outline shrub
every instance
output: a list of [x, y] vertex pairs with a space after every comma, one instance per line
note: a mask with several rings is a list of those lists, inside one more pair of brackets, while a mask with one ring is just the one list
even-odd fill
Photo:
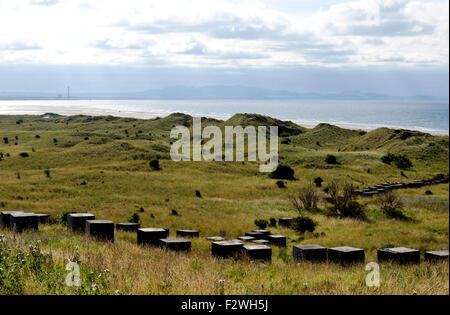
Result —
[[325, 162], [328, 164], [339, 164], [337, 160], [336, 156], [332, 155], [327, 155], [325, 159]]
[[9, 144], [9, 140], [8, 137], [5, 137], [3, 138], [4, 144]]
[[316, 229], [317, 224], [314, 220], [308, 217], [302, 216], [295, 218], [291, 221], [290, 228], [300, 233], [304, 233], [308, 231], [312, 232]]
[[298, 212], [302, 215], [302, 211], [312, 211], [317, 209], [317, 203], [319, 199], [318, 195], [316, 191], [314, 183], [309, 183], [309, 184], [299, 189], [297, 196], [291, 197], [291, 203]]
[[1, 162], [4, 158], [4, 155], [1, 151], [0, 153], [0, 160]]
[[139, 223], [140, 221], [140, 217], [138, 213], [134, 212], [130, 217], [128, 220], [130, 223]]
[[46, 169], [45, 171], [44, 169], [44, 172], [47, 178], [50, 178], [51, 176], [50, 170]]
[[413, 165], [410, 159], [405, 155], [401, 154], [397, 154], [387, 153], [387, 154], [381, 157], [381, 161], [386, 164], [389, 164], [394, 163], [399, 169], [403, 169], [404, 170], [409, 169], [413, 167]]
[[160, 170], [159, 160], [158, 159], [154, 159], [150, 161], [149, 164], [151, 169], [154, 170]]
[[431, 195], [434, 193], [432, 191], [428, 190], [425, 192], [425, 195]]
[[270, 218], [269, 222], [269, 226], [272, 227], [276, 227], [277, 225], [277, 220], [274, 218]]
[[314, 182], [317, 188], [318, 187], [322, 187], [322, 185], [323, 179], [320, 177], [316, 177], [314, 180]]
[[403, 213], [403, 209], [404, 205], [399, 195], [391, 191], [387, 192], [378, 196], [377, 197], [376, 202], [378, 205], [386, 215], [388, 217], [393, 219], [408, 220], [408, 217]]
[[29, 157], [29, 154], [26, 152], [22, 152], [18, 155], [24, 158]]
[[347, 182], [341, 183], [333, 180], [329, 183], [328, 188], [328, 192], [330, 195], [330, 203], [333, 205], [329, 209], [331, 215], [335, 216], [344, 217], [350, 217], [363, 220], [367, 219], [365, 212], [365, 208], [360, 204], [356, 201], [353, 194], [354, 188], [352, 184]]
[[60, 214], [59, 219], [60, 223], [66, 224], [67, 222], [67, 217], [69, 214], [78, 213], [75, 211], [66, 210], [64, 211]]
[[195, 196], [199, 198], [202, 198], [202, 196], [199, 190], [196, 190], [195, 192]]
[[413, 165], [409, 158], [405, 155], [397, 155], [395, 160], [394, 162], [396, 166], [400, 169], [406, 170], [412, 168], [413, 166]]
[[268, 221], [263, 219], [256, 219], [254, 222], [254, 223], [257, 227], [261, 229], [265, 229], [267, 227], [268, 223]]
[[277, 169], [271, 173], [270, 177], [274, 178], [275, 179], [280, 179], [291, 180], [295, 179], [294, 176], [295, 171], [290, 167], [285, 165], [278, 165]]
[[280, 188], [286, 188], [285, 183], [284, 182], [279, 180], [279, 181], [276, 182], [277, 187]]
[[395, 159], [395, 155], [391, 153], [389, 153], [385, 154], [385, 155], [381, 157], [381, 161], [386, 164], [391, 164]]

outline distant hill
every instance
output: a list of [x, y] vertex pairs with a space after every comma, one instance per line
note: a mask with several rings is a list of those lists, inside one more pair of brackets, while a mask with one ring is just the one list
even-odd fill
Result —
[[[442, 99], [432, 96], [396, 96], [358, 91], [345, 91], [338, 93], [301, 93], [284, 90], [274, 90], [255, 87], [236, 85], [232, 86], [226, 85], [212, 85], [210, 86], [195, 87], [181, 86], [173, 86], [160, 89], [153, 89], [145, 91], [128, 92], [106, 93], [99, 92], [91, 93], [80, 93], [72, 92], [70, 99], [171, 99], [253, 99], [257, 100], [270, 99], [276, 99], [280, 100], [285, 99], [332, 100], [433, 100], [437, 100]], [[15, 99], [22, 100], [42, 99], [63, 100], [67, 99], [66, 95], [57, 93], [27, 92], [0, 92], [0, 99], [7, 100], [11, 100]]]

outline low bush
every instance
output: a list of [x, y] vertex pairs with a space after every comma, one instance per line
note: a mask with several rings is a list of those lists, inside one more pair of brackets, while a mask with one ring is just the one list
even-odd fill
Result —
[[256, 219], [254, 222], [255, 225], [260, 229], [264, 229], [268, 226], [269, 222], [267, 220], [261, 219]]
[[317, 209], [317, 205], [319, 197], [316, 191], [315, 185], [313, 183], [309, 183], [309, 184], [299, 189], [297, 195], [291, 197], [291, 203], [294, 207], [301, 215], [303, 211], [313, 211]]
[[336, 156], [332, 155], [327, 155], [325, 159], [325, 161], [327, 164], [336, 165], [334, 164], [339, 164], [337, 160]]
[[284, 165], [279, 165], [276, 170], [271, 173], [270, 176], [271, 177], [275, 179], [280, 179], [291, 180], [295, 179], [294, 176], [295, 172], [291, 167]]
[[411, 168], [414, 166], [413, 165], [410, 159], [405, 155], [401, 154], [396, 154], [388, 153], [381, 157], [381, 161], [386, 164], [390, 164], [393, 163], [400, 169], [406, 170]]
[[150, 168], [153, 170], [159, 170], [161, 169], [159, 164], [159, 160], [158, 159], [154, 159], [150, 161], [149, 164]]
[[140, 218], [139, 214], [135, 212], [136, 213], [134, 213], [129, 217], [128, 222], [131, 223], [140, 223]]
[[301, 233], [310, 232], [314, 232], [314, 231], [318, 224], [312, 219], [308, 217], [304, 216], [302, 216], [292, 219], [290, 226], [290, 228], [291, 228], [297, 232]]

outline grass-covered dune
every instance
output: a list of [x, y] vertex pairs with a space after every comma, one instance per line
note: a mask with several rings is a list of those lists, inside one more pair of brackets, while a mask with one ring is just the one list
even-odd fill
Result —
[[[69, 232], [61, 223], [40, 227], [39, 236], [24, 233], [30, 238], [41, 238], [40, 249], [23, 244], [23, 239], [2, 242], [0, 246], [0, 266], [20, 265], [10, 272], [0, 271], [0, 293], [19, 293], [34, 294], [55, 293], [189, 294], [217, 294], [222, 292], [220, 279], [226, 294], [449, 294], [449, 263], [413, 266], [381, 265], [381, 287], [373, 288], [365, 286], [366, 266], [341, 267], [331, 264], [297, 264], [292, 261], [292, 244], [317, 244], [328, 247], [347, 245], [366, 249], [366, 262], [376, 261], [376, 249], [390, 246], [402, 246], [425, 250], [449, 249], [449, 185], [445, 184], [398, 191], [405, 204], [403, 211], [411, 220], [390, 219], [371, 198], [360, 200], [367, 212], [367, 220], [328, 216], [326, 204], [320, 203], [317, 211], [307, 214], [318, 223], [315, 233], [299, 234], [289, 229], [275, 227], [271, 232], [288, 236], [288, 249], [273, 248], [273, 262], [269, 264], [213, 259], [210, 253], [210, 243], [203, 238], [226, 231], [227, 237], [234, 238], [256, 228], [254, 220], [298, 216], [288, 199], [309, 182], [320, 176], [324, 181], [318, 192], [325, 197], [324, 189], [331, 180], [346, 181], [361, 189], [378, 183], [424, 179], [449, 171], [449, 136], [435, 136], [415, 131], [382, 128], [371, 131], [348, 130], [326, 124], [310, 129], [292, 123], [252, 114], [238, 114], [226, 121], [203, 118], [202, 126], [217, 125], [222, 128], [229, 125], [278, 125], [280, 132], [279, 154], [281, 163], [295, 169], [295, 180], [284, 180], [286, 188], [279, 188], [276, 179], [258, 171], [258, 164], [254, 162], [176, 162], [169, 159], [171, 127], [178, 125], [192, 126], [192, 117], [184, 114], [173, 114], [166, 117], [148, 120], [115, 117], [65, 116], [50, 114], [41, 116], [0, 116], [0, 211], [18, 209], [30, 212], [49, 213], [56, 219], [65, 211], [90, 212], [101, 218], [125, 223], [134, 212], [138, 213], [142, 226], [200, 230], [202, 238], [193, 241], [191, 254], [168, 253], [158, 249], [137, 247], [135, 234], [118, 232], [114, 244], [106, 244]], [[75, 289], [65, 286], [65, 264], [77, 254], [81, 262], [83, 287]], [[399, 169], [394, 163], [384, 164], [380, 158], [388, 153], [407, 155], [414, 166], [410, 169]], [[153, 170], [148, 162], [158, 158], [161, 170]], [[326, 163], [326, 155], [335, 155], [339, 164]], [[0, 231], [9, 239], [10, 231]], [[178, 216], [170, 215], [173, 209], [179, 212]], [[196, 196], [196, 189], [201, 193], [201, 198]]]

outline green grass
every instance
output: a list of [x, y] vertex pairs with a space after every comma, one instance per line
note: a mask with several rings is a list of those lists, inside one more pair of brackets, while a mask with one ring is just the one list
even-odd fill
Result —
[[[112, 244], [86, 240], [84, 236], [68, 232], [62, 225], [40, 226], [40, 237], [46, 236], [40, 245], [42, 253], [51, 255], [51, 262], [42, 263], [52, 276], [47, 279], [53, 285], [45, 285], [26, 267], [19, 270], [24, 287], [11, 293], [40, 294], [50, 293], [75, 294], [116, 293], [135, 294], [218, 294], [217, 281], [225, 279], [225, 294], [449, 294], [449, 272], [448, 263], [434, 265], [423, 263], [419, 266], [381, 265], [381, 287], [376, 289], [365, 286], [365, 266], [342, 267], [330, 264], [296, 264], [291, 260], [293, 244], [318, 244], [329, 247], [347, 245], [366, 249], [367, 262], [376, 261], [376, 249], [388, 246], [403, 246], [426, 250], [449, 249], [449, 184], [399, 191], [406, 203], [405, 213], [415, 219], [410, 222], [388, 219], [371, 200], [363, 200], [367, 207], [369, 221], [335, 218], [325, 215], [326, 204], [319, 204], [320, 212], [309, 215], [319, 223], [316, 233], [299, 235], [289, 229], [271, 228], [272, 232], [287, 235], [288, 249], [274, 248], [272, 264], [262, 264], [245, 261], [217, 260], [210, 257], [210, 243], [202, 238], [227, 231], [227, 237], [234, 238], [255, 227], [254, 220], [298, 215], [288, 200], [300, 187], [317, 177], [324, 178], [324, 187], [333, 179], [349, 181], [360, 188], [387, 181], [410, 181], [427, 178], [439, 173], [449, 173], [448, 137], [382, 128], [369, 132], [354, 131], [323, 124], [311, 129], [257, 115], [236, 115], [227, 122], [204, 120], [201, 124], [236, 125], [276, 124], [285, 129], [282, 139], [291, 139], [289, 144], [280, 144], [280, 161], [295, 169], [296, 181], [285, 181], [287, 189], [277, 188], [276, 180], [258, 171], [258, 164], [249, 162], [174, 162], [169, 159], [170, 129], [177, 124], [191, 125], [191, 116], [175, 114], [161, 119], [143, 120], [125, 118], [76, 116], [72, 117], [0, 116], [0, 151], [4, 157], [0, 164], [0, 210], [20, 209], [32, 212], [49, 213], [55, 218], [65, 210], [94, 213], [97, 218], [126, 222], [132, 213], [144, 208], [139, 214], [142, 226], [200, 230], [202, 237], [193, 241], [192, 253], [188, 255], [164, 252], [158, 249], [137, 247], [135, 234], [116, 233], [116, 242]], [[76, 251], [80, 252], [82, 271], [88, 273], [109, 270], [107, 279], [95, 293], [88, 288], [96, 281], [85, 277], [83, 291], [69, 289], [60, 284], [66, 262]], [[380, 157], [388, 152], [407, 154], [415, 166], [404, 172], [405, 178], [397, 167], [381, 163]], [[159, 157], [162, 170], [154, 171], [149, 167], [149, 160]], [[328, 165], [324, 159], [329, 154], [336, 155], [340, 164]], [[8, 247], [28, 252], [26, 246], [10, 243]], [[171, 209], [176, 209], [180, 216], [170, 216]], [[30, 157], [19, 157], [20, 152], [27, 152]], [[201, 191], [202, 199], [195, 196], [195, 190]], [[3, 137], [9, 137], [9, 145], [2, 142]], [[425, 195], [425, 190], [431, 190], [433, 195]], [[50, 169], [50, 179], [44, 172]], [[0, 233], [11, 236], [7, 230]]]

